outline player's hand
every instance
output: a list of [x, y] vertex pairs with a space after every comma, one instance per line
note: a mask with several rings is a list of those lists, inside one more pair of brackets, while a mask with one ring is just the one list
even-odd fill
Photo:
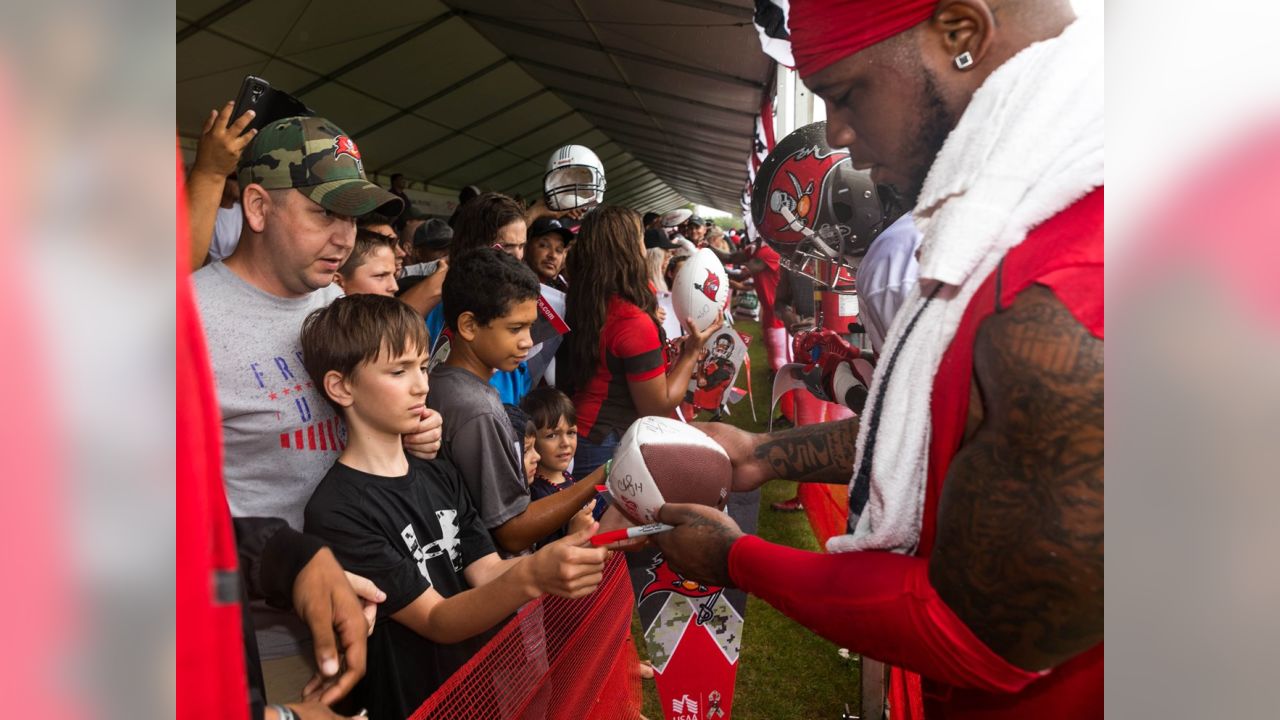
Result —
[[727, 514], [707, 506], [694, 504], [666, 503], [659, 511], [657, 517], [660, 522], [675, 526], [674, 530], [652, 536], [652, 540], [659, 548], [671, 568], [686, 578], [709, 585], [732, 587], [728, 561], [731, 547], [743, 534], [739, 527]]
[[246, 111], [228, 127], [228, 123], [234, 108], [234, 102], [229, 102], [220, 110], [212, 110], [203, 127], [201, 136], [198, 140], [195, 160], [192, 167], [192, 173], [204, 173], [221, 179], [234, 172], [243, 151], [256, 135], [258, 130], [244, 131], [255, 115], [253, 110]]
[[316, 663], [321, 677], [312, 694], [318, 693], [320, 701], [330, 704], [345, 696], [365, 673], [368, 627], [361, 601], [346, 574], [328, 548], [322, 548], [304, 567], [295, 580], [292, 600], [297, 614], [308, 624], [313, 638]]
[[693, 426], [707, 434], [725, 450], [731, 460], [733, 471], [731, 489], [736, 492], [747, 492], [759, 488], [766, 482], [776, 476], [766, 459], [757, 453], [757, 448], [767, 440], [768, 435], [752, 433], [722, 422], [694, 422]]
[[430, 408], [424, 408], [418, 427], [414, 432], [403, 436], [403, 445], [408, 453], [425, 460], [430, 460], [435, 458], [440, 450], [442, 438], [442, 417], [438, 412]]
[[579, 598], [593, 593], [603, 578], [604, 563], [608, 553], [607, 548], [590, 546], [589, 541], [598, 528], [598, 523], [593, 522], [585, 528], [541, 548], [527, 559], [531, 562], [532, 582], [537, 594], [551, 594], [568, 598]]

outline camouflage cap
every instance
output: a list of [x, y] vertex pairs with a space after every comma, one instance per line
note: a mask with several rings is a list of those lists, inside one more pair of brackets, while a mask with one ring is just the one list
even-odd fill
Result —
[[299, 116], [281, 119], [264, 126], [243, 154], [238, 167], [238, 177], [241, 187], [257, 184], [267, 189], [295, 188], [326, 209], [344, 216], [360, 217], [376, 210], [388, 216], [397, 216], [404, 206], [401, 199], [366, 179], [359, 150], [353, 140], [334, 124], [324, 118]]

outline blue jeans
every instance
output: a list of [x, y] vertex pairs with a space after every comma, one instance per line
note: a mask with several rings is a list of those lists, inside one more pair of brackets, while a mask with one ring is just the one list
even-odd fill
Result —
[[[575, 482], [580, 482], [595, 470], [612, 458], [620, 440], [620, 434], [616, 430], [607, 435], [600, 444], [593, 444], [580, 435], [574, 458], [574, 470], [573, 474]], [[602, 497], [597, 497], [597, 503], [593, 513], [594, 518], [599, 520], [607, 506]]]

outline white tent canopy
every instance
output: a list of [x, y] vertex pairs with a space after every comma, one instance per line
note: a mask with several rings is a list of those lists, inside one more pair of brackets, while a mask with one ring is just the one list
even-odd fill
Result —
[[771, 68], [751, 24], [751, 0], [652, 0], [646, 3], [611, 0], [462, 0], [413, 2], [304, 0], [178, 0], [178, 133], [188, 140], [197, 136], [209, 110], [234, 97], [245, 74], [254, 74], [293, 94], [351, 134], [359, 144], [368, 171], [382, 177], [400, 171], [418, 188], [441, 192], [469, 185], [531, 197], [540, 192], [543, 169], [552, 150], [566, 143], [584, 144], [596, 151], [606, 167], [606, 201], [659, 212], [691, 202], [727, 210], [738, 209], [754, 126]]

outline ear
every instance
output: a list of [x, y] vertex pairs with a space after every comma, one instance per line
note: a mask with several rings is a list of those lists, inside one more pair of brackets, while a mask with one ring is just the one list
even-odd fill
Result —
[[471, 311], [465, 311], [459, 315], [456, 324], [457, 334], [464, 340], [468, 342], [474, 342], [478, 329], [480, 325]]
[[323, 379], [323, 390], [327, 396], [340, 406], [345, 408], [354, 405], [350, 385], [350, 379], [335, 370], [331, 370], [326, 373]]
[[243, 189], [241, 200], [245, 219], [251, 230], [256, 233], [262, 233], [266, 226], [266, 217], [271, 207], [272, 199], [267, 190], [257, 183], [252, 183]]
[[946, 62], [951, 63], [955, 57], [967, 51], [972, 57], [974, 66], [980, 65], [991, 49], [993, 42], [995, 19], [990, 8], [984, 0], [943, 0], [930, 21], [929, 28], [937, 39], [936, 48], [946, 56]]
[[344, 281], [343, 276], [339, 273], [335, 273], [333, 279], [334, 283], [345, 290]]

